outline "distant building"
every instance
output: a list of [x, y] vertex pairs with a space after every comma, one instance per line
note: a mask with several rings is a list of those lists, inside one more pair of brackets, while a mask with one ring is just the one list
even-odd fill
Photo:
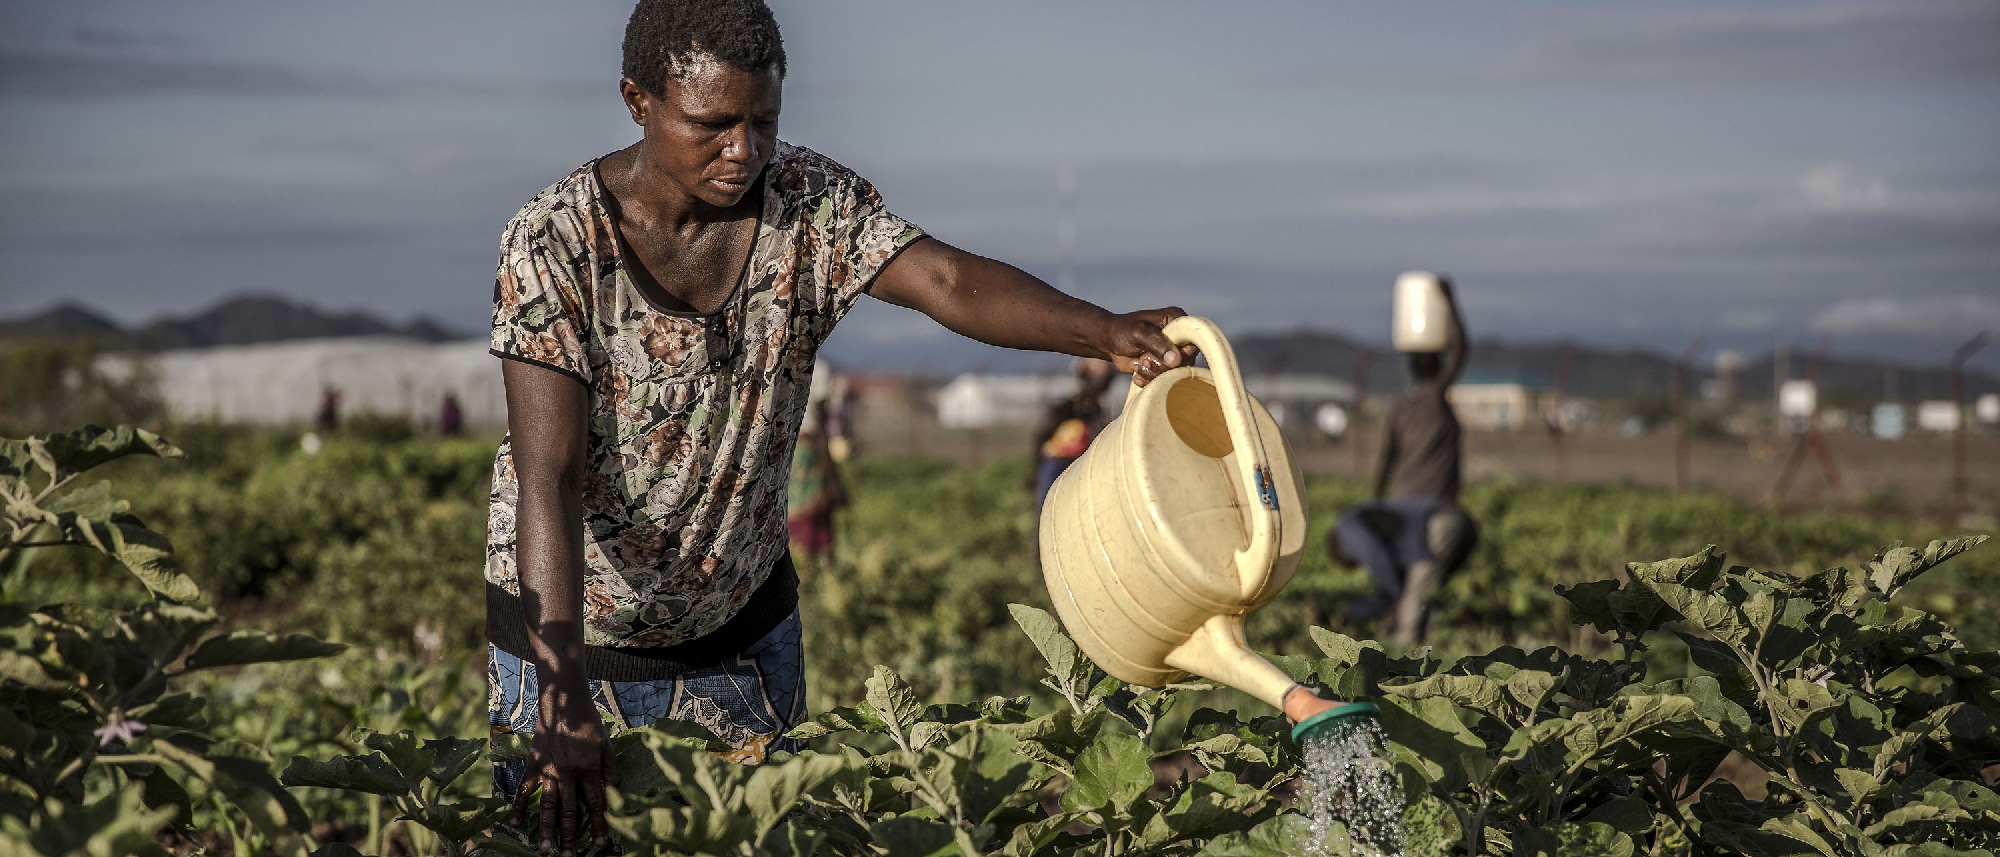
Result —
[[1470, 430], [1500, 432], [1519, 431], [1543, 425], [1547, 396], [1553, 385], [1540, 376], [1518, 372], [1469, 372], [1447, 390], [1447, 397], [1462, 425]]
[[[938, 421], [945, 428], [984, 428], [999, 425], [1030, 425], [1041, 419], [1047, 404], [1072, 394], [1077, 388], [1077, 379], [1071, 374], [1042, 375], [966, 373], [945, 384], [936, 395]], [[1111, 394], [1106, 395], [1106, 407], [1113, 407]]]
[[1874, 406], [1871, 417], [1870, 430], [1874, 436], [1884, 439], [1897, 439], [1902, 437], [1906, 431], [1904, 406], [1896, 403], [1881, 403]]
[[1934, 432], [1954, 432], [1960, 430], [1962, 418], [1961, 406], [1956, 402], [1949, 400], [1929, 400], [1918, 403], [1916, 414], [1917, 427], [1923, 430]]
[[[1290, 374], [1256, 373], [1246, 378], [1246, 389], [1268, 409], [1277, 424], [1286, 431], [1316, 429], [1326, 434], [1325, 428], [1316, 425], [1327, 406], [1336, 406], [1344, 417], [1351, 411], [1356, 400], [1356, 391], [1353, 382], [1327, 375], [1300, 373]], [[1343, 418], [1342, 434], [1347, 428]]]
[[[938, 422], [946, 428], [982, 428], [1005, 425], [1018, 426], [1031, 425], [1043, 417], [1046, 406], [1074, 392], [1077, 381], [1072, 374], [1045, 375], [966, 373], [945, 384], [936, 394]], [[1245, 385], [1283, 427], [1288, 417], [1294, 422], [1311, 419], [1323, 405], [1336, 404], [1350, 408], [1355, 399], [1353, 383], [1324, 375], [1263, 373], [1247, 377]], [[1121, 412], [1129, 385], [1118, 381], [1105, 395], [1104, 404], [1110, 414]]]
[[[322, 403], [323, 391], [329, 388], [340, 391], [342, 417], [372, 414], [405, 418], [414, 423], [427, 423], [438, 414], [445, 395], [456, 395], [464, 426], [502, 427], [507, 419], [499, 359], [488, 353], [485, 339], [431, 344], [403, 338], [370, 336], [298, 340], [271, 343], [164, 351], [149, 358], [159, 394], [174, 419], [270, 425], [311, 424]], [[113, 364], [126, 358], [106, 357]]]

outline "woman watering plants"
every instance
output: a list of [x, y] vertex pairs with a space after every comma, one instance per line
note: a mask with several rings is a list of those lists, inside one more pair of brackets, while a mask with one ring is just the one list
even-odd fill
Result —
[[1177, 308], [1116, 314], [1069, 296], [1012, 267], [953, 248], [889, 212], [871, 184], [825, 156], [776, 139], [786, 61], [776, 21], [759, 0], [641, 0], [626, 29], [620, 94], [642, 135], [638, 143], [585, 164], [533, 198], [505, 228], [494, 296], [492, 349], [503, 361], [511, 430], [496, 455], [488, 549], [490, 714], [496, 730], [532, 734], [528, 761], [496, 766], [496, 790], [513, 800], [517, 827], [532, 794], [541, 793], [540, 847], [571, 853], [587, 820], [590, 839], [605, 842], [603, 786], [616, 780], [600, 715], [634, 726], [669, 717], [702, 723], [734, 747], [737, 760], [759, 762], [805, 715], [796, 580], [786, 547], [786, 482], [817, 348], [862, 294], [923, 312], [952, 330], [988, 344], [1108, 359], [1143, 381], [1188, 359], [1159, 330]]

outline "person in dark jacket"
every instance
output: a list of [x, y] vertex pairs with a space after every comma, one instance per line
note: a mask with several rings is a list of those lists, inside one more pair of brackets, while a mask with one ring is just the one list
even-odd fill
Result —
[[[1335, 558], [1367, 569], [1375, 591], [1346, 610], [1346, 619], [1358, 623], [1383, 618], [1382, 634], [1406, 643], [1420, 635], [1424, 601], [1448, 571], [1434, 554], [1434, 540], [1447, 541], [1448, 554], [1463, 554], [1456, 546], [1470, 535], [1468, 519], [1458, 505], [1462, 465], [1462, 429], [1445, 395], [1464, 367], [1468, 354], [1468, 342], [1451, 283], [1441, 282], [1451, 314], [1450, 339], [1442, 352], [1418, 352], [1407, 355], [1412, 384], [1390, 411], [1375, 480], [1374, 500], [1348, 509], [1338, 521], [1329, 547]], [[1421, 586], [1412, 586], [1414, 573], [1421, 572]]]

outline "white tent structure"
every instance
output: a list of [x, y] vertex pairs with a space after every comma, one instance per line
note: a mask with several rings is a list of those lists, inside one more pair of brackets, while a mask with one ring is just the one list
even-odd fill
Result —
[[984, 428], [999, 425], [1030, 425], [1041, 419], [1047, 405], [1073, 393], [1077, 388], [1077, 380], [1071, 375], [990, 374], [968, 373], [959, 376], [941, 387], [936, 395], [938, 421], [945, 428]]
[[[939, 424], [949, 428], [982, 428], [1001, 425], [1031, 425], [1042, 419], [1048, 406], [1077, 390], [1077, 378], [1068, 374], [1047, 375], [966, 373], [945, 384], [936, 395]], [[1353, 385], [1347, 381], [1322, 375], [1258, 373], [1247, 378], [1246, 386], [1283, 425], [1288, 413], [1295, 419], [1308, 419], [1321, 405], [1332, 403], [1351, 405], [1355, 398]], [[1113, 383], [1105, 395], [1104, 406], [1114, 415], [1122, 409], [1129, 385], [1121, 380]]]
[[317, 415], [325, 388], [340, 390], [342, 416], [370, 413], [404, 418], [418, 424], [435, 423], [445, 394], [457, 395], [466, 426], [502, 426], [505, 421], [505, 401], [499, 359], [489, 354], [484, 339], [434, 344], [392, 337], [350, 337], [170, 351], [148, 357], [146, 370], [155, 376], [157, 389], [169, 412], [177, 419], [272, 425], [310, 423]]

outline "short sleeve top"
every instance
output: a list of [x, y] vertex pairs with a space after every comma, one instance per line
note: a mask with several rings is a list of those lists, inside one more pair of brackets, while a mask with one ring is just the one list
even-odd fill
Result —
[[[879, 272], [925, 233], [887, 210], [873, 186], [841, 165], [808, 149], [779, 142], [762, 178], [762, 207], [744, 276], [723, 306], [710, 313], [673, 312], [656, 307], [633, 285], [617, 240], [612, 207], [592, 161], [537, 195], [510, 221], [504, 232], [494, 294], [491, 351], [500, 357], [533, 363], [578, 379], [588, 388], [588, 443], [582, 492], [586, 645], [614, 647], [662, 647], [695, 639], [721, 626], [743, 607], [785, 549], [787, 481], [818, 348]], [[518, 490], [508, 437], [495, 458], [485, 578], [514, 595], [520, 594], [515, 551]]]

